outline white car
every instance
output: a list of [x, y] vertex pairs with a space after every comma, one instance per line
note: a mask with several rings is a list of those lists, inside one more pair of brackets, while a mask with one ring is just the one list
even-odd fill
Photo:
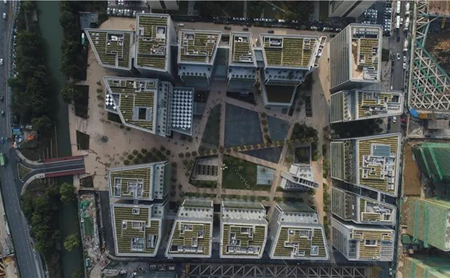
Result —
[[6, 13], [3, 13], [3, 18], [5, 21], [6, 17]]
[[407, 63], [405, 62], [403, 62], [403, 69], [406, 70]]
[[400, 61], [401, 57], [400, 53], [397, 53], [397, 60]]
[[397, 119], [397, 117], [395, 116], [393, 116], [392, 121], [394, 123], [396, 123]]
[[3, 65], [3, 59], [0, 59], [0, 65]]

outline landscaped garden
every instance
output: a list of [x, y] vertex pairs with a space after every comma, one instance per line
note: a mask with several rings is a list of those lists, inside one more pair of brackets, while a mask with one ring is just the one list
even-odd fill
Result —
[[224, 167], [222, 181], [222, 188], [229, 189], [257, 190], [270, 190], [270, 185], [257, 185], [257, 164], [252, 163], [235, 157], [225, 155], [223, 161]]

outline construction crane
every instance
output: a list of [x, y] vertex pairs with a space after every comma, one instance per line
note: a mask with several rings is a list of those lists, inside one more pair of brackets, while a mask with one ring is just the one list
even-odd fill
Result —
[[450, 0], [446, 0], [446, 6], [445, 13], [444, 13], [441, 25], [441, 29], [444, 29], [445, 27], [446, 22], [446, 18], [449, 12], [450, 6]]

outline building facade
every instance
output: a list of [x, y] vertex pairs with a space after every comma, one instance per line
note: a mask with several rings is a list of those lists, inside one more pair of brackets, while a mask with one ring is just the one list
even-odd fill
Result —
[[240, 92], [243, 91], [251, 91], [257, 80], [257, 67], [255, 54], [253, 48], [251, 33], [231, 33], [230, 38], [230, 46], [227, 77], [229, 90]]
[[261, 87], [265, 107], [266, 106], [277, 108], [286, 108], [292, 105], [298, 86], [303, 83], [307, 75], [314, 71], [318, 66], [317, 60], [321, 57], [326, 38], [322, 37], [298, 35], [286, 35], [260, 34], [259, 41], [259, 46], [262, 50], [264, 61], [264, 68], [260, 71]]
[[372, 6], [376, 1], [374, 0], [351, 1], [344, 0], [333, 0], [329, 2], [329, 17], [344, 17], [342, 18], [348, 17], [359, 18], [364, 12], [366, 10]]
[[180, 78], [186, 86], [191, 86], [197, 89], [204, 90], [208, 89], [211, 83], [218, 46], [221, 39], [221, 31], [199, 30], [189, 30], [185, 29], [180, 31], [179, 30], [178, 41], [178, 74]]

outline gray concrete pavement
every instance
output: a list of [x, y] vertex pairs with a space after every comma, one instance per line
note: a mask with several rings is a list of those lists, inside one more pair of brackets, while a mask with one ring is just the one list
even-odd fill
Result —
[[[14, 245], [14, 252], [16, 256], [21, 277], [37, 277], [35, 278], [45, 277], [40, 256], [34, 249], [32, 244], [32, 240], [29, 235], [29, 227], [21, 210], [19, 199], [21, 185], [17, 178], [17, 175], [15, 150], [11, 149], [9, 144], [4, 144], [0, 146], [0, 151], [5, 154], [7, 164], [0, 169], [0, 173], [1, 187], [6, 214], [9, 224]], [[17, 2], [8, 2], [9, 5], [0, 4], [0, 14], [7, 13], [7, 19], [0, 22], [0, 31], [3, 35], [0, 38], [0, 45], [4, 46], [0, 52], [0, 57], [5, 61], [0, 68], [0, 84], [2, 87], [0, 94], [5, 97], [5, 101], [0, 104], [0, 109], [5, 111], [6, 117], [1, 118], [0, 123], [0, 136], [8, 136], [10, 128], [10, 115], [8, 105], [10, 102], [10, 94], [7, 85], [7, 79], [12, 75], [8, 70], [12, 64], [9, 58], [11, 53], [11, 43], [14, 15], [17, 8]]]

